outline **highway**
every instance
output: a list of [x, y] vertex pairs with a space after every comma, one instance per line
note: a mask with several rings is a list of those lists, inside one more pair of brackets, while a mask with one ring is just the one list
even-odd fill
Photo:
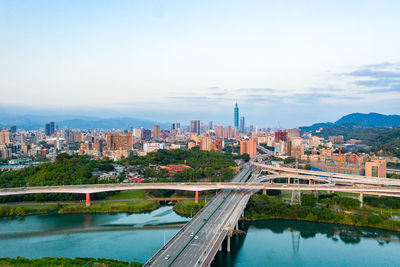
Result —
[[[210, 243], [212, 244], [212, 239], [217, 228], [226, 217], [227, 210], [232, 209], [232, 205], [236, 203], [233, 202], [238, 199], [238, 195], [232, 194], [232, 190], [221, 190], [213, 199], [190, 220], [175, 236], [152, 257], [144, 266], [193, 266], [197, 265], [199, 260], [205, 249], [209, 247]], [[244, 170], [232, 180], [234, 182], [243, 181], [247, 179], [250, 174], [250, 170]]]

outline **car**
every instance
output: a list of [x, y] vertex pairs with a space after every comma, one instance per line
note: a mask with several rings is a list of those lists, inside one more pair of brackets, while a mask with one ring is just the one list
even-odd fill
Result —
[[167, 256], [166, 254], [165, 260], [168, 260], [170, 257], [169, 253]]
[[194, 238], [196, 241], [198, 238], [197, 234]]
[[194, 233], [192, 231], [190, 234], [190, 237], [193, 237]]

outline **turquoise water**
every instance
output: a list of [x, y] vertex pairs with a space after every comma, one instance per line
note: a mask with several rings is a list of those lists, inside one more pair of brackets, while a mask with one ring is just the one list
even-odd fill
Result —
[[243, 227], [247, 232], [246, 236], [233, 237], [231, 241], [233, 245], [230, 254], [225, 251], [218, 254], [212, 266], [338, 266], [400, 266], [400, 233], [365, 228], [287, 220], [269, 220], [246, 223]]
[[[109, 258], [130, 261], [135, 258], [140, 262], [146, 262], [164, 243], [164, 235], [167, 242], [179, 229], [177, 228], [151, 229], [141, 229], [145, 225], [160, 225], [186, 222], [188, 218], [180, 216], [173, 212], [171, 207], [165, 206], [149, 213], [133, 214], [124, 213], [116, 214], [70, 214], [64, 215], [52, 214], [29, 216], [17, 219], [16, 217], [6, 217], [0, 218], [0, 257], [14, 257], [21, 256], [29, 258], [47, 257], [82, 257]], [[136, 230], [117, 230], [118, 227], [130, 227]]]
[[[167, 242], [179, 229], [163, 227], [155, 229], [141, 228], [145, 225], [167, 225], [173, 223], [187, 222], [188, 218], [180, 216], [173, 212], [171, 207], [166, 206], [149, 213], [135, 214], [86, 214], [64, 215], [52, 214], [29, 216], [21, 218], [13, 217], [6, 217], [0, 218], [0, 257], [12, 257], [21, 256], [30, 258], [45, 257], [78, 257], [110, 258], [131, 261], [135, 258], [140, 262], [145, 262], [164, 244], [164, 237]], [[224, 252], [218, 253], [212, 266], [400, 266], [400, 234], [393, 232], [356, 227], [284, 220], [269, 220], [254, 222], [241, 222], [242, 228], [248, 233], [244, 236], [233, 237], [231, 241], [231, 252], [227, 253], [224, 243]], [[123, 226], [133, 230], [120, 230]]]

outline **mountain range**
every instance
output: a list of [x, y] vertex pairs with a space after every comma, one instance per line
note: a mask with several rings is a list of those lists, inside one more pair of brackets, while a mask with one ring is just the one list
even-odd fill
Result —
[[371, 113], [366, 114], [362, 113], [354, 113], [346, 115], [341, 118], [335, 122], [317, 123], [310, 126], [299, 127], [303, 131], [313, 131], [317, 130], [321, 128], [338, 127], [342, 126], [347, 127], [364, 127], [362, 128], [371, 127], [400, 127], [400, 115], [387, 115], [376, 113]]
[[111, 118], [83, 117], [75, 118], [71, 117], [49, 116], [19, 115], [0, 115], [0, 128], [3, 127], [17, 126], [18, 129], [24, 129], [37, 130], [44, 127], [44, 125], [50, 121], [54, 121], [59, 129], [78, 129], [82, 130], [91, 129], [100, 129], [104, 130], [121, 129], [129, 129], [130, 127], [139, 128], [144, 127], [142, 128], [152, 129], [154, 125], [160, 125], [160, 129], [170, 129], [171, 123], [159, 122], [148, 120], [124, 117]]

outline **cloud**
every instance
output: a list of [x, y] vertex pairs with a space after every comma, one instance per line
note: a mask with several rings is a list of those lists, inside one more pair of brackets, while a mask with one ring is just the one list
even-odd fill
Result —
[[370, 69], [361, 69], [348, 73], [347, 75], [356, 77], [360, 77], [379, 78], [377, 79], [386, 78], [400, 78], [400, 74], [399, 72], [391, 71], [381, 71]]

